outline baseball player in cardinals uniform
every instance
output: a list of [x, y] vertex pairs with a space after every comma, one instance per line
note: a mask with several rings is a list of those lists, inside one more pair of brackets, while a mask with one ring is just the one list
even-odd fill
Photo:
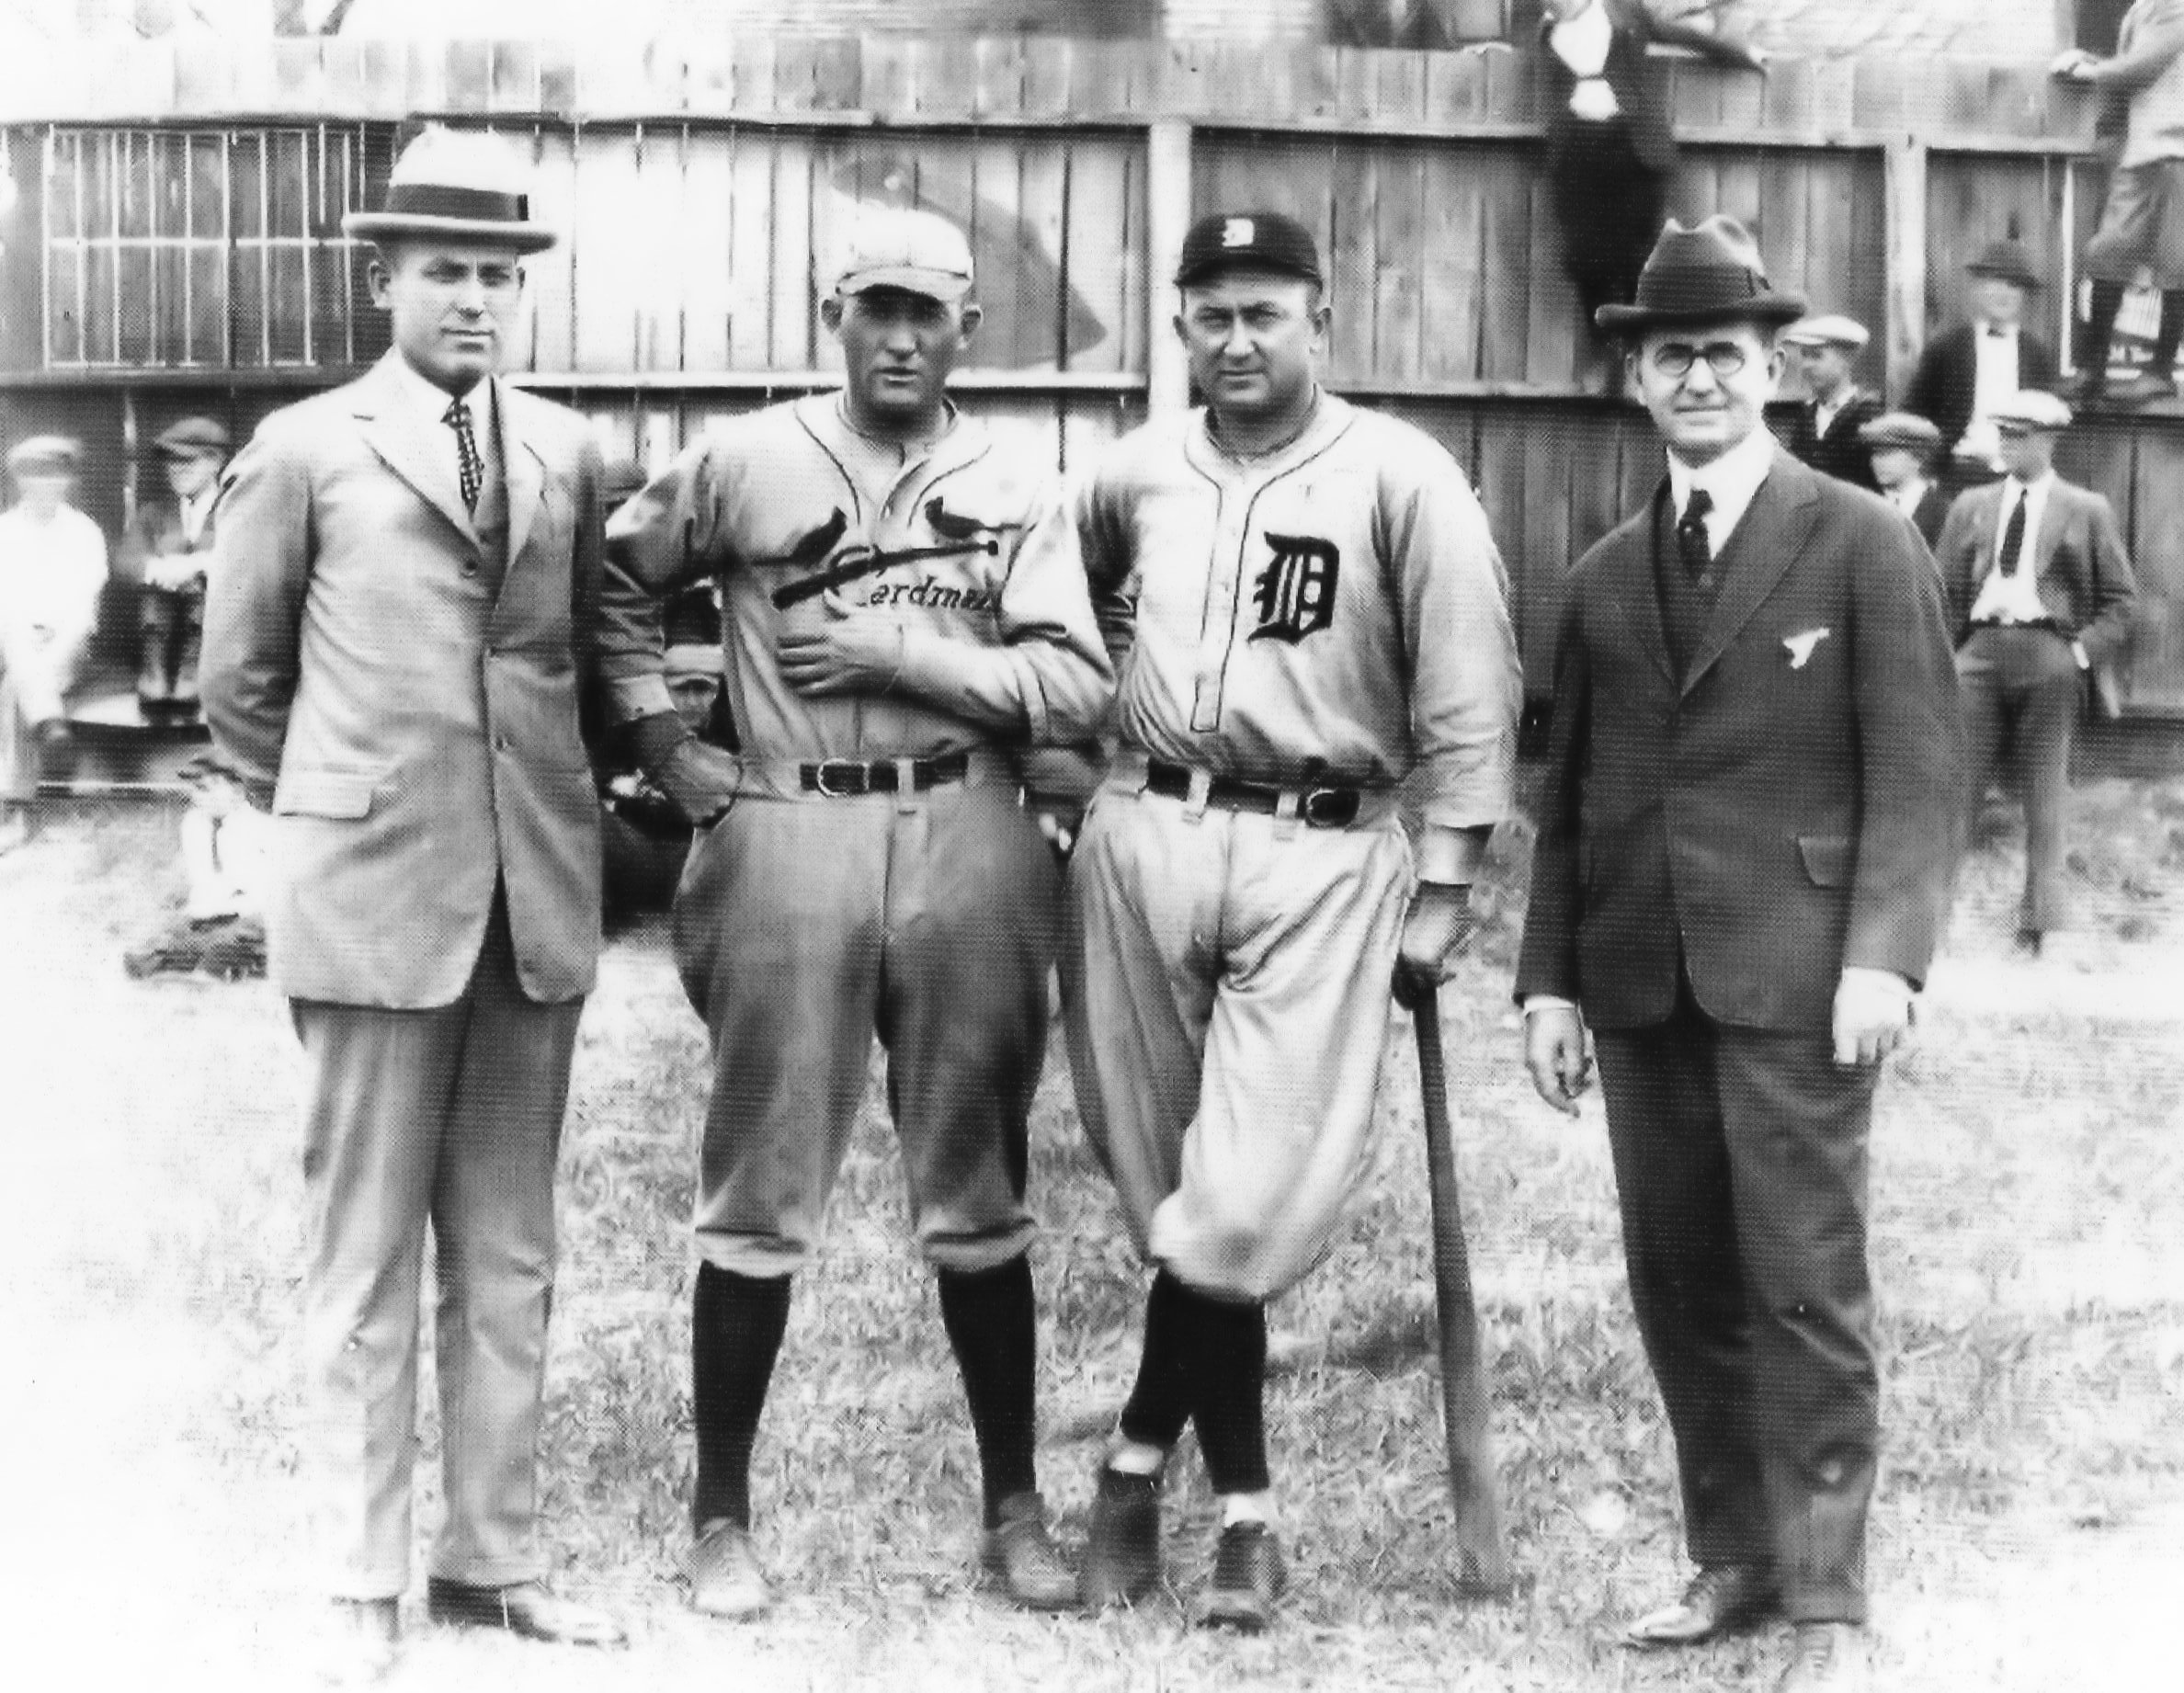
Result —
[[[937, 1270], [943, 1319], [964, 1379], [985, 1482], [985, 1569], [1015, 1601], [1045, 1608], [1075, 1603], [1075, 1579], [1049, 1540], [1034, 1474], [1032, 1221], [1025, 1207], [1028, 1111], [1041, 1064], [1061, 911], [1057, 865], [1021, 795], [1018, 749], [1089, 739], [1111, 699], [1112, 676], [1047, 449], [990, 432], [950, 404], [942, 383], [978, 324], [968, 245], [956, 227], [929, 212], [873, 209], [859, 221], [823, 318], [845, 349], [846, 387], [741, 418], [689, 449], [611, 520], [601, 670], [647, 774], [700, 829], [677, 895], [674, 940], [686, 990], [710, 1028], [717, 1065], [699, 1175], [693, 1369], [698, 1458], [690, 1572], [695, 1607], [713, 1616], [753, 1617], [771, 1600], [749, 1538], [749, 1458], [798, 1271], [812, 1254], [862, 1094], [874, 1030], [889, 1051], [889, 1087], [919, 1245]], [[676, 714], [661, 673], [659, 598], [709, 572], [722, 587], [727, 701], [742, 744], [734, 755], [697, 739]]]
[[[1263, 1425], [1264, 1301], [1298, 1281], [1320, 1258], [1371, 1156], [1377, 1074], [1397, 970], [1419, 983], [1445, 979], [1472, 927], [1467, 892], [1493, 825], [1508, 812], [1519, 680], [1501, 564], [1478, 501], [1450, 456], [1416, 429], [1321, 392], [1313, 374], [1330, 324], [1314, 240], [1288, 217], [1258, 212], [1206, 218], [1187, 234], [1177, 321], [1205, 408], [1153, 423], [1116, 445], [1083, 492], [1078, 524], [1095, 604], [1119, 664], [1116, 756], [1086, 816], [1072, 864], [1068, 1036], [1082, 1118], [1117, 1187], [1135, 1241], [1155, 1265], [1139, 1376], [1099, 1475], [1082, 1581], [1087, 1606], [1136, 1598], [1159, 1578], [1159, 1486], [1169, 1449], [1192, 1419], [1223, 1517], [1206, 1620], [1251, 1629], [1268, 1622], [1285, 1575], [1270, 1517]], [[1395, 787], [1423, 766], [1426, 828], [1415, 852], [1398, 817]]]

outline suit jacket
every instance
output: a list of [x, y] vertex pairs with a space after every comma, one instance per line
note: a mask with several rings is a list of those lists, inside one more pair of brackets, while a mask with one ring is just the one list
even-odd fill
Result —
[[269, 975], [292, 997], [402, 1009], [449, 1004], [464, 992], [498, 887], [503, 887], [521, 988], [541, 1003], [578, 998], [592, 985], [599, 936], [599, 811], [579, 725], [579, 686], [597, 592], [602, 526], [598, 451], [576, 415], [497, 382], [508, 516], [506, 566], [496, 593], [445, 444], [426, 439], [393, 381], [392, 354], [354, 383], [274, 413], [228, 470], [205, 621], [200, 687], [213, 737], [251, 782], [271, 787], [279, 871], [267, 907]]
[[1938, 559], [1939, 541], [1954, 496], [1938, 482], [1929, 482], [1911, 517], [1913, 524]]
[[1665, 1021], [1676, 1003], [1679, 957], [1701, 1007], [1721, 1023], [1780, 1030], [1826, 1030], [1841, 969], [1870, 966], [1923, 981], [1947, 903], [1962, 732], [1939, 583], [1908, 525], [1876, 497], [1819, 474], [1781, 451], [1723, 554], [1727, 568], [1711, 622], [1680, 686], [1673, 674], [1654, 574], [1655, 514], [1667, 486], [1582, 557], [1569, 583], [1557, 653], [1550, 749], [1518, 980], [1519, 998], [1545, 992], [1575, 1000], [1595, 1028], [1631, 1028]]
[[[1944, 466], [1971, 420], [1976, 384], [1975, 325], [1968, 323], [1955, 326], [1929, 343], [1922, 352], [1904, 400], [1904, 409], [1930, 419], [1941, 432], [1938, 463]], [[2054, 351], [2046, 342], [2020, 326], [2019, 333], [2019, 388], [2028, 390], [2053, 391], [2058, 379]]]
[[1816, 404], [1809, 400], [1799, 403], [1787, 445], [1793, 456], [1821, 472], [1875, 493], [1879, 488], [1871, 471], [1871, 449], [1858, 438], [1860, 426], [1883, 413], [1883, 405], [1878, 396], [1860, 392], [1837, 413], [1825, 435], [1816, 432]]
[[116, 544], [115, 575], [141, 587], [144, 584], [146, 561], [152, 557], [185, 554], [203, 554], [209, 559], [216, 545], [216, 522], [209, 514], [194, 546], [187, 538], [178, 504], [172, 496], [142, 502]]
[[[2103, 494], [2057, 478], [2050, 490], [2034, 545], [2035, 585], [2041, 601], [2064, 634], [2083, 643], [2091, 665], [2101, 667], [2118, 657], [2127, 642], [2135, 580], [2111, 506]], [[1969, 633], [1971, 610], [1985, 582], [1995, 567], [2003, 500], [2010, 483], [2004, 480], [1970, 490], [1958, 498], [1949, 515], [1937, 552], [1947, 594], [1951, 636], [1960, 644]]]
[[[1663, 89], [1663, 78], [1648, 62], [1647, 46], [1653, 42], [1680, 46], [1720, 62], [1745, 65], [1744, 50], [1737, 44], [1679, 22], [1656, 18], [1640, 0], [1605, 0], [1612, 31], [1601, 78], [1608, 83], [1630, 134], [1632, 152], [1651, 171], [1666, 176], [1677, 167], [1678, 149]], [[1575, 79], [1545, 40], [1553, 21], [1551, 16], [1541, 20], [1538, 54], [1544, 81], [1542, 99], [1551, 146], [1566, 129], [1585, 123], [1570, 111], [1568, 101]]]

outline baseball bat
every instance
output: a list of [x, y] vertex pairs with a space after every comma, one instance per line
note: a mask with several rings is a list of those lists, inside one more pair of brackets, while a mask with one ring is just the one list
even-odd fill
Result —
[[1489, 1438], [1489, 1402], [1460, 1200], [1438, 993], [1428, 985], [1413, 1004], [1420, 1070], [1434, 1240], [1439, 1347], [1441, 1368], [1443, 1420], [1460, 1562], [1459, 1590], [1471, 1595], [1500, 1594], [1510, 1585], [1510, 1569]]

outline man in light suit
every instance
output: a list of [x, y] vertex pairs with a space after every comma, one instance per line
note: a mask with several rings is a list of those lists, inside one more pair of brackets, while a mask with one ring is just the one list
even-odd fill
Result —
[[2037, 955], [2049, 930], [2067, 926], [2063, 845], [2071, 744], [2086, 681], [2101, 676], [2127, 642], [2134, 578], [2114, 513], [2106, 496], [2061, 479], [2052, 468], [2057, 436], [2072, 420], [2068, 404], [2050, 393], [2013, 395], [1996, 411], [2007, 478], [1962, 495], [1951, 512], [1938, 546], [1968, 723], [1969, 801], [1976, 812], [2007, 740], [2023, 796], [2027, 830], [2027, 873], [2016, 936], [2019, 947]]
[[600, 561], [599, 458], [581, 420], [494, 378], [522, 295], [520, 257], [554, 239], [529, 217], [516, 161], [490, 138], [426, 131], [396, 162], [383, 212], [351, 216], [345, 227], [379, 244], [369, 272], [372, 300], [391, 315], [393, 350], [358, 381], [272, 415], [229, 472], [206, 618], [201, 691], [215, 739], [275, 818], [277, 881], [267, 909], [269, 975], [289, 996], [310, 1075], [303, 1165], [309, 1223], [304, 1324], [311, 1415], [304, 1445], [324, 1578], [336, 1601], [329, 1671], [340, 1680], [375, 1679], [392, 1663], [408, 1562], [421, 1259], [427, 1226], [435, 1238], [445, 1507], [427, 1589], [431, 1616], [551, 1640], [603, 1644], [621, 1638], [612, 1619], [554, 1596], [540, 1585], [536, 1456], [554, 1252], [552, 1180], [580, 1006], [593, 982], [599, 935], [600, 858], [597, 796], [578, 728], [578, 687]]
[[1903, 1040], [1945, 908], [1960, 730], [1938, 580], [1909, 526], [1874, 496], [1803, 467], [1776, 445], [1761, 419], [1783, 368], [1776, 333], [1803, 304], [1772, 286], [1744, 228], [1719, 215], [1692, 229], [1668, 223], [1629, 307], [1602, 307], [1601, 325], [1627, 336], [1629, 374], [1668, 448], [1667, 473], [1646, 504], [1583, 557], [1570, 578], [1554, 675], [1554, 713], [1517, 991], [1526, 1011], [1526, 1060], [1541, 1096], [1571, 1113], [1588, 1078], [1585, 1025], [1596, 1034], [1634, 1307], [1677, 1441], [1689, 1544], [1699, 1571], [1681, 1598], [1632, 1625], [1633, 1645], [1686, 1645], [1785, 1611], [1797, 1631], [1782, 1688], [1801, 1692], [1866, 1686], [1864, 1529], [1876, 1450], [1878, 1387], [1866, 1243], [1868, 1123], [1881, 1059]]

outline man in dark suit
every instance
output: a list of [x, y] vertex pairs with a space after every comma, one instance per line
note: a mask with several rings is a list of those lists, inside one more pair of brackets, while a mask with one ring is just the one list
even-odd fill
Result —
[[1781, 341], [1794, 349], [1809, 397], [1799, 404], [1787, 446], [1793, 456], [1821, 472], [1871, 491], [1877, 491], [1869, 451], [1859, 439], [1861, 426], [1883, 409], [1879, 396], [1862, 392], [1853, 374], [1856, 358], [1870, 338], [1865, 328], [1846, 315], [1826, 314], [1807, 317], [1782, 333]]
[[1979, 807], [2005, 741], [2010, 744], [2027, 817], [2027, 874], [2016, 937], [2020, 948], [2038, 954], [2048, 931], [2067, 926], [2062, 844], [2071, 744], [2085, 684], [2118, 658], [2127, 640], [2135, 583], [2116, 518], [2106, 496], [2061, 479], [2052, 468], [2056, 437], [2070, 421], [2070, 407], [2051, 393], [2016, 395], [1996, 409], [2007, 478], [1965, 494], [1951, 511], [1938, 551], [1964, 698], [1971, 804]]
[[140, 649], [139, 701], [147, 714], [190, 716], [198, 710], [198, 674], [205, 585], [204, 566], [215, 545], [211, 510], [219, 496], [218, 481], [230, 451], [229, 431], [217, 419], [195, 415], [179, 419], [155, 437], [168, 497], [144, 498], [123, 532], [116, 554], [116, 574], [137, 586]]
[[1878, 1390], [1867, 1260], [1867, 1131], [1880, 1061], [1903, 1040], [1945, 908], [1961, 732], [1938, 583], [1908, 526], [1873, 496], [1807, 470], [1776, 446], [1761, 417], [1783, 369], [1776, 334], [1803, 302], [1773, 288], [1744, 228], [1719, 215], [1692, 229], [1668, 223], [1629, 307], [1604, 307], [1601, 324], [1628, 337], [1630, 377], [1667, 445], [1667, 474], [1646, 504], [1582, 558], [1570, 579], [1554, 672], [1554, 713], [1517, 991], [1526, 1009], [1526, 1062], [1543, 1097], [1571, 1113], [1587, 1082], [1587, 1023], [1596, 1034], [1634, 1307], [1676, 1437], [1694, 1577], [1681, 1598], [1632, 1625], [1634, 1645], [1690, 1644], [1781, 1610], [1798, 1626], [1786, 1691], [1866, 1686], [1864, 1522], [1874, 1475]]
[[494, 138], [428, 130], [395, 163], [383, 212], [351, 215], [345, 228], [379, 244], [369, 285], [392, 321], [392, 350], [358, 381], [274, 413], [230, 469], [206, 613], [202, 695], [215, 740], [272, 816], [278, 871], [267, 911], [269, 975], [288, 997], [306, 1062], [305, 1461], [325, 1589], [335, 1597], [327, 1670], [340, 1680], [375, 1680], [392, 1665], [409, 1561], [420, 1279], [427, 1227], [435, 1239], [444, 1508], [427, 1594], [433, 1619], [582, 1644], [620, 1641], [613, 1619], [549, 1594], [538, 1534], [538, 1445], [554, 1255], [553, 1176], [580, 1009], [594, 979], [600, 926], [599, 810], [579, 728], [578, 690], [601, 559], [599, 457], [582, 418], [504, 385], [494, 374], [520, 308], [523, 256], [554, 238], [529, 218], [521, 169]]
[[2057, 381], [2057, 363], [2052, 345], [2021, 325], [2026, 305], [2041, 282], [2027, 251], [2014, 240], [1999, 239], [1990, 243], [1968, 266], [1973, 318], [1932, 340], [1922, 352], [1904, 400], [1904, 409], [1932, 420], [1940, 430], [1942, 479], [1952, 493], [1993, 479], [2002, 472], [1992, 408], [2008, 396], [2025, 390], [2053, 391]]
[[1937, 546], [1951, 504], [1951, 496], [1928, 474], [1931, 459], [1939, 443], [1939, 431], [1930, 420], [1908, 412], [1883, 413], [1860, 426], [1858, 439], [1868, 454], [1875, 483], [1883, 496], [1910, 520], [1930, 550]]

